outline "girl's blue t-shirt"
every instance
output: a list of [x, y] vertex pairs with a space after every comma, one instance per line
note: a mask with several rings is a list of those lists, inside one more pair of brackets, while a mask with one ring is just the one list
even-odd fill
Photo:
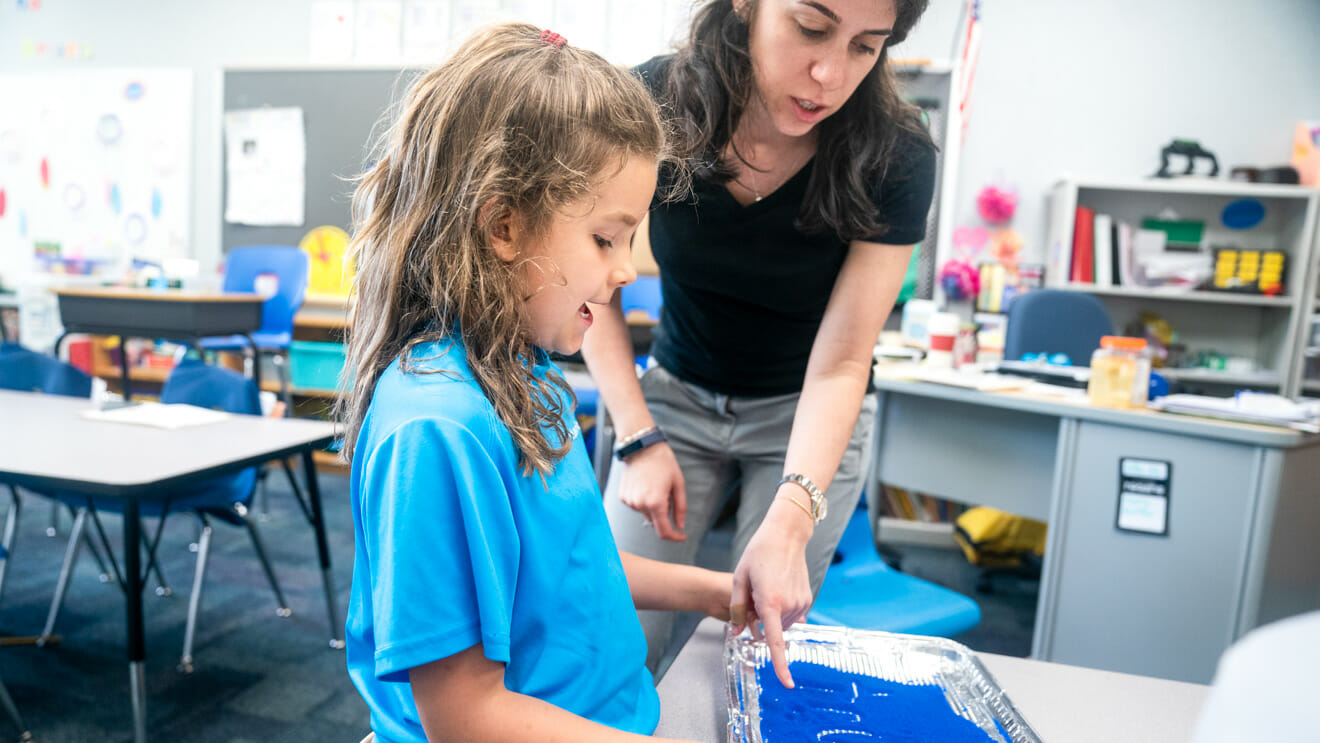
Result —
[[[370, 709], [372, 728], [382, 743], [425, 742], [407, 671], [482, 643], [486, 658], [505, 664], [505, 686], [611, 727], [649, 736], [658, 724], [659, 702], [645, 662], [646, 645], [579, 428], [567, 404], [564, 417], [574, 445], [547, 477], [522, 475], [512, 438], [471, 374], [461, 345], [447, 340], [414, 348], [415, 366], [442, 373], [403, 374], [396, 359], [379, 380], [355, 448], [350, 483], [355, 529], [354, 573], [346, 629], [348, 671]], [[552, 365], [543, 358], [534, 373], [542, 377]]]

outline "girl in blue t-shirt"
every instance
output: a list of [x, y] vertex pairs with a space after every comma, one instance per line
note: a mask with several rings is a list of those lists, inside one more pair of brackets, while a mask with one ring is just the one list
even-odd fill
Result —
[[573, 394], [546, 352], [570, 354], [617, 289], [636, 278], [629, 252], [634, 231], [649, 207], [660, 166], [678, 171], [658, 110], [639, 81], [595, 55], [524, 24], [506, 24], [477, 33], [446, 63], [417, 79], [355, 196], [356, 301], [348, 338], [350, 389], [341, 402], [355, 529], [354, 575], [346, 631], [349, 672], [371, 711], [372, 730], [380, 741], [622, 741], [655, 731], [659, 702], [644, 663], [646, 648], [635, 609], [687, 609], [727, 619], [731, 575], [618, 554], [573, 412]]

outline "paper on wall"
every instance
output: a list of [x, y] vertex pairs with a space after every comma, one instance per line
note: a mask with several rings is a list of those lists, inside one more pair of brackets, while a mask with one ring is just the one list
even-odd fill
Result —
[[306, 151], [303, 110], [299, 107], [234, 110], [225, 113], [226, 165], [227, 182], [225, 220], [230, 223], [254, 225], [281, 225], [300, 226], [304, 224], [305, 165]]
[[450, 36], [450, 5], [448, 0], [409, 0], [406, 4], [404, 12], [405, 20], [403, 27], [403, 55], [406, 60], [431, 65], [436, 64], [444, 59], [448, 51]]
[[309, 47], [309, 55], [313, 60], [326, 61], [344, 61], [352, 58], [354, 47], [355, 7], [353, 0], [318, 0], [313, 2], [310, 10]]
[[358, 0], [355, 29], [354, 58], [359, 61], [378, 62], [396, 62], [400, 58], [403, 8], [401, 0]]

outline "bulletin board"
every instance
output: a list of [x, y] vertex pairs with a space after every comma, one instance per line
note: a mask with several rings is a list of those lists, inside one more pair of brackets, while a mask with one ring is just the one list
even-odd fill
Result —
[[46, 271], [52, 273], [94, 274], [117, 272], [134, 258], [152, 262], [189, 255], [193, 92], [191, 71], [164, 69], [104, 69], [62, 74], [0, 75], [0, 223], [0, 272]]
[[[395, 98], [402, 97], [420, 69], [344, 69], [308, 68], [304, 69], [229, 69], [224, 72], [224, 108], [226, 112], [265, 107], [303, 109], [306, 155], [304, 224], [295, 226], [257, 226], [224, 222], [222, 205], [222, 247], [225, 252], [237, 246], [265, 244], [296, 245], [314, 226], [331, 225], [350, 231], [350, 204], [354, 183], [350, 180], [366, 168], [378, 123]], [[221, 187], [222, 201], [229, 188], [226, 181]]]

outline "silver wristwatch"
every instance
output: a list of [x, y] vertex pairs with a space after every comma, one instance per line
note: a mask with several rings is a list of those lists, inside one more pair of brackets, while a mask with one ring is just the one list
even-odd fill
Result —
[[806, 474], [792, 473], [783, 476], [779, 482], [779, 486], [791, 482], [801, 487], [809, 494], [811, 507], [810, 514], [814, 522], [818, 524], [827, 517], [828, 505], [825, 495]]

